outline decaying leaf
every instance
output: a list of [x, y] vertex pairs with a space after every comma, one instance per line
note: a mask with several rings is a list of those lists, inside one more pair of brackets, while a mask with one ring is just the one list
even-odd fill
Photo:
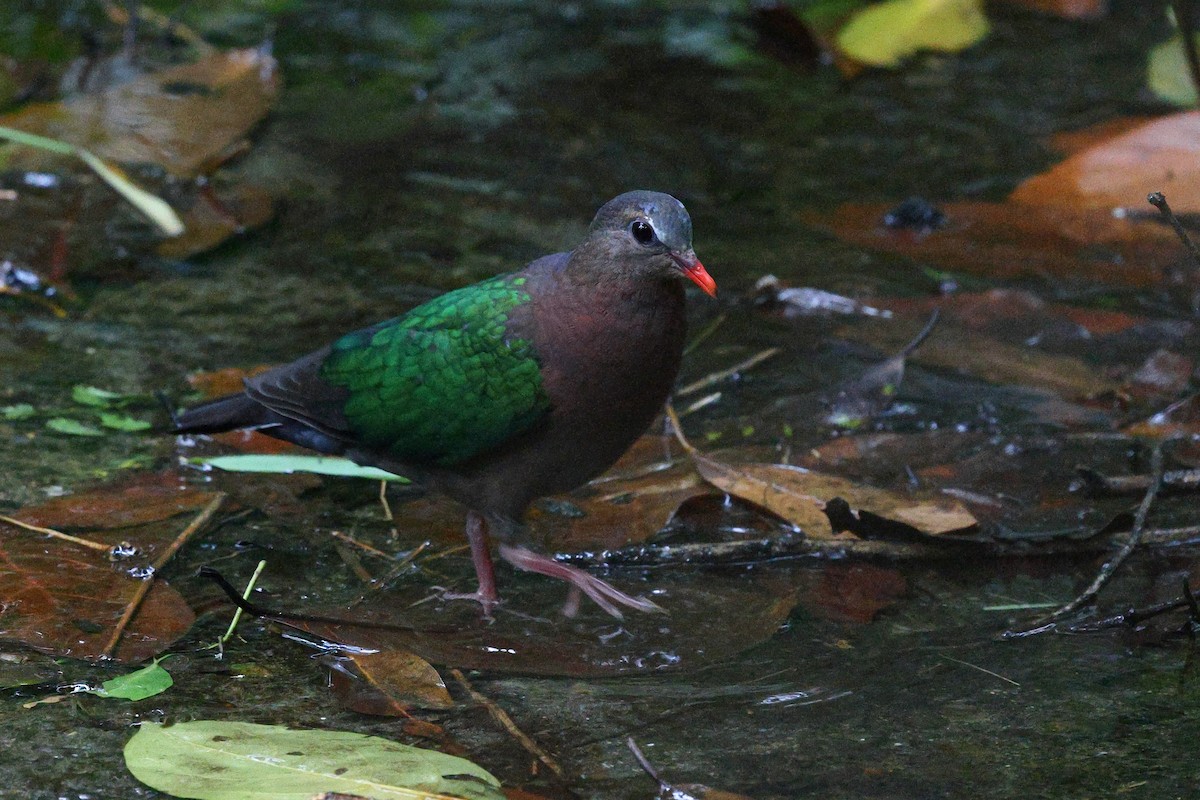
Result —
[[408, 709], [413, 707], [437, 709], [451, 708], [454, 704], [440, 675], [428, 662], [412, 653], [400, 649], [376, 653], [348, 653], [345, 658], [353, 667], [357, 677], [350, 676], [339, 670], [333, 673], [334, 690], [343, 706], [357, 712], [385, 716], [408, 716]]
[[[143, 560], [124, 568], [114, 566], [106, 553], [55, 539], [0, 522], [0, 597], [5, 599], [0, 611], [0, 639], [20, 642], [40, 652], [89, 660], [102, 656], [125, 610], [140, 588], [142, 577], [129, 572]], [[119, 661], [138, 662], [158, 654], [189, 630], [195, 615], [177, 591], [162, 580], [156, 578], [112, 656]], [[133, 538], [128, 531], [97, 531], [91, 535], [101, 543], [117, 545], [127, 538], [144, 553], [166, 545], [178, 530], [160, 529], [161, 539]]]
[[[1160, 284], [1162, 271], [1177, 264], [1185, 253], [1174, 233], [1164, 226], [1114, 216], [1110, 207], [1067, 207], [1031, 201], [1027, 203], [992, 203], [958, 202], [941, 205], [947, 223], [936, 231], [924, 233], [886, 227], [882, 220], [894, 204], [845, 204], [828, 213], [804, 212], [801, 220], [858, 246], [872, 250], [890, 252], [960, 273], [985, 276], [990, 280], [1048, 277], [1111, 286], [1147, 287]], [[1050, 195], [1068, 203], [1071, 189], [1052, 186]], [[1145, 203], [1146, 188], [1142, 185], [1139, 198], [1126, 191], [1120, 196], [1132, 203]], [[1168, 195], [1174, 208], [1176, 197]]]
[[[1148, 191], [1162, 191], [1176, 213], [1200, 213], [1200, 111], [1178, 113], [1150, 121], [1128, 132], [1073, 155], [1048, 171], [1023, 181], [1009, 197], [1010, 202], [1037, 208], [1048, 206], [1079, 211], [1094, 209], [1110, 212], [1115, 209], [1144, 209]], [[1144, 263], [1136, 266], [1147, 269]]]
[[157, 164], [178, 177], [191, 177], [212, 171], [268, 112], [281, 88], [276, 61], [261, 49], [214, 51], [196, 62], [140, 76], [128, 82], [97, 93], [77, 94], [55, 103], [33, 103], [0, 118], [0, 125], [71, 143], [110, 161], [127, 164]]
[[314, 796], [329, 791], [366, 796], [380, 800], [505, 800], [498, 780], [480, 767], [464, 759], [357, 733], [328, 730], [295, 730], [284, 727], [237, 722], [202, 720], [165, 725], [144, 723], [127, 743], [124, 752], [126, 766], [138, 780], [162, 792], [206, 800], [309, 800]]
[[842, 529], [834, 530], [827, 512], [831, 501], [839, 497], [849, 503], [853, 519], [860, 519], [862, 510], [907, 526], [914, 532], [934, 535], [962, 531], [977, 525], [977, 520], [960, 502], [947, 498], [916, 499], [885, 490], [856, 483], [843, 478], [786, 465], [753, 463], [747, 464], [729, 464], [694, 450], [692, 458], [702, 476], [719, 489], [764, 508], [803, 530], [806, 536], [817, 538], [831, 538]]

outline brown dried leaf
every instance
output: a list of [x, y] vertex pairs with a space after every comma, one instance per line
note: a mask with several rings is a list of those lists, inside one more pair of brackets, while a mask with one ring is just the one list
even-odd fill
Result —
[[[83, 659], [100, 657], [118, 622], [142, 582], [127, 571], [152, 559], [154, 551], [166, 547], [178, 532], [166, 525], [136, 530], [100, 530], [90, 534], [93, 539], [112, 546], [127, 539], [145, 555], [134, 561], [112, 563], [107, 554], [0, 522], [0, 638], [20, 642], [40, 652]], [[120, 662], [139, 662], [161, 653], [189, 629], [195, 616], [178, 592], [161, 579], [155, 580], [112, 656]]]
[[31, 104], [10, 115], [0, 116], [0, 124], [82, 146], [103, 158], [121, 163], [150, 163], [159, 165], [177, 177], [192, 177], [210, 172], [238, 147], [243, 137], [266, 115], [277, 97], [281, 82], [274, 58], [257, 48], [212, 52], [198, 61], [149, 74], [101, 92], [73, 95], [60, 102]]
[[[704, 581], [659, 582], [652, 599], [667, 610], [670, 615], [631, 614], [619, 622], [592, 608], [585, 608], [576, 619], [564, 620], [554, 610], [564, 597], [560, 583], [536, 578], [513, 578], [500, 585], [505, 600], [492, 623], [482, 622], [477, 605], [459, 600], [444, 603], [416, 602], [412, 591], [401, 597], [393, 593], [372, 598], [371, 606], [360, 605], [352, 609], [319, 610], [314, 612], [346, 619], [341, 624], [282, 619], [278, 621], [330, 642], [386, 652], [408, 650], [435, 664], [508, 673], [583, 677], [655, 672], [667, 669], [693, 669], [721, 661], [772, 636], [788, 616], [798, 600], [793, 582], [756, 572], [753, 582], [744, 576], [708, 575]], [[612, 579], [621, 589], [630, 590], [629, 580]], [[537, 608], [548, 609], [544, 618], [526, 613]], [[507, 606], [525, 613], [506, 613]]]
[[1200, 110], [1174, 114], [1147, 122], [1131, 131], [1076, 154], [1047, 171], [1022, 182], [1009, 197], [1010, 202], [1036, 207], [1052, 206], [1069, 210], [1096, 209], [1108, 212], [1115, 208], [1145, 209], [1148, 191], [1163, 191], [1176, 213], [1200, 213]]
[[[866, 249], [895, 253], [943, 268], [999, 280], [1033, 276], [1044, 276], [1142, 288], [1159, 284], [1162, 271], [1175, 265], [1185, 254], [1170, 228], [1158, 224], [1114, 217], [1109, 208], [1072, 209], [1051, 205], [958, 202], [938, 206], [946, 216], [946, 225], [932, 232], [888, 229], [881, 220], [894, 204], [844, 204], [830, 213], [806, 212], [800, 216], [804, 222]], [[1146, 191], [1144, 187], [1139, 202], [1144, 204]], [[1173, 208], [1177, 198], [1168, 193]]]
[[274, 201], [263, 188], [246, 184], [238, 184], [218, 194], [214, 192], [201, 192], [189, 207], [179, 212], [186, 229], [182, 235], [163, 240], [156, 248], [158, 254], [166, 258], [183, 259], [211, 250], [228, 239], [263, 225], [271, 219], [274, 213]]
[[826, 510], [833, 499], [841, 498], [849, 504], [856, 519], [859, 511], [867, 511], [876, 516], [906, 525], [916, 532], [935, 535], [964, 530], [977, 524], [975, 517], [961, 504], [949, 498], [918, 499], [853, 482], [843, 478], [786, 465], [755, 463], [731, 465], [698, 452], [692, 452], [692, 458], [702, 476], [721, 490], [762, 507], [801, 529], [811, 538], [831, 539], [835, 534]]
[[215, 497], [213, 492], [201, 490], [187, 484], [179, 473], [167, 472], [138, 474], [127, 480], [85, 492], [54, 499], [36, 507], [22, 509], [10, 515], [25, 523], [41, 527], [76, 530], [85, 529], [91, 530], [124, 528], [161, 521], [205, 506]]
[[438, 709], [452, 708], [454, 704], [439, 673], [426, 661], [413, 653], [401, 650], [391, 650], [378, 653], [349, 653], [347, 658], [354, 666], [361, 680], [355, 681], [339, 672], [334, 672], [334, 688], [343, 706], [360, 713], [388, 716], [409, 716], [408, 709], [412, 707]]

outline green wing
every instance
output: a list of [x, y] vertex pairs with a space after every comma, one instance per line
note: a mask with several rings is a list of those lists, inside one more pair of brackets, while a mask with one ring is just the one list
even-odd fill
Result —
[[323, 379], [350, 392], [343, 411], [352, 430], [363, 443], [414, 463], [456, 464], [497, 445], [532, 426], [549, 408], [532, 343], [508, 334], [507, 325], [512, 310], [531, 300], [523, 288], [526, 279], [505, 275], [440, 296], [404, 316], [346, 336], [336, 342], [319, 370]]

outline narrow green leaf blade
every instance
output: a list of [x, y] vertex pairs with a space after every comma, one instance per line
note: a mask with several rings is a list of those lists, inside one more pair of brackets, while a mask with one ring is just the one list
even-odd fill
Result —
[[324, 792], [338, 792], [386, 800], [440, 800], [451, 797], [469, 800], [504, 800], [498, 781], [485, 770], [463, 759], [362, 734], [325, 730], [294, 730], [283, 727], [239, 722], [195, 721], [172, 725], [146, 724], [127, 742], [124, 752], [127, 767], [137, 779], [161, 792], [201, 800], [305, 800]]
[[124, 397], [118, 393], [92, 386], [80, 385], [75, 385], [72, 390], [72, 400], [79, 404], [99, 408], [107, 408], [116, 401]]
[[151, 427], [151, 423], [125, 415], [108, 412], [104, 412], [100, 414], [101, 424], [105, 427], [116, 430], [130, 432], [134, 432], [146, 430]]
[[199, 459], [198, 463], [206, 464], [226, 471], [289, 474], [295, 472], [303, 472], [342, 477], [352, 477], [408, 483], [408, 479], [375, 467], [361, 466], [344, 458], [298, 455], [268, 455], [246, 454]]
[[103, 432], [94, 426], [87, 425], [76, 420], [61, 417], [57, 417], [46, 421], [45, 426], [49, 429], [61, 434], [80, 436], [104, 436]]

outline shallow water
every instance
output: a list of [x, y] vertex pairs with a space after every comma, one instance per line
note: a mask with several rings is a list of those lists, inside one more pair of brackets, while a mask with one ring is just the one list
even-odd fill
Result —
[[[227, 169], [283, 197], [278, 218], [265, 229], [189, 263], [147, 260], [138, 280], [109, 280], [102, 258], [80, 282], [82, 308], [62, 321], [29, 305], [0, 305], [0, 401], [66, 407], [74, 384], [184, 396], [188, 372], [285, 361], [346, 330], [394, 315], [433, 294], [508, 269], [577, 240], [600, 202], [631, 187], [659, 188], [683, 198], [694, 219], [697, 251], [722, 288], [719, 304], [692, 298], [696, 329], [724, 310], [730, 319], [688, 359], [685, 382], [770, 345], [786, 350], [687, 423], [693, 437], [760, 424], [742, 442], [774, 447], [786, 422], [800, 450], [828, 439], [827, 427], [780, 401], [833, 387], [880, 357], [825, 338], [821, 320], [791, 325], [756, 315], [742, 297], [762, 274], [859, 297], [931, 294], [938, 280], [903, 259], [861, 251], [805, 228], [798, 213], [846, 201], [994, 199], [1055, 160], [1042, 138], [1056, 131], [1158, 108], [1141, 89], [1144, 53], [1169, 33], [1160, 4], [1117, 3], [1109, 21], [1073, 24], [991, 8], [996, 29], [985, 44], [957, 57], [923, 57], [904, 71], [843, 81], [830, 69], [807, 75], [757, 53], [740, 3], [442, 3], [434, 6], [338, 0], [199, 14], [198, 28], [221, 44], [255, 44], [270, 25], [286, 88], [250, 152]], [[1023, 618], [988, 607], [1069, 600], [1098, 563], [1084, 560], [903, 564], [904, 596], [869, 623], [840, 621], [821, 602], [801, 604], [776, 636], [744, 653], [692, 672], [605, 679], [530, 678], [481, 673], [472, 680], [566, 766], [570, 788], [586, 798], [645, 798], [655, 790], [624, 748], [631, 735], [667, 780], [702, 783], [758, 798], [1193, 797], [1200, 781], [1193, 753], [1200, 725], [1188, 647], [1150, 647], [1117, 635], [999, 641], [996, 634]], [[402, 738], [396, 723], [339, 710], [309, 652], [252, 622], [224, 663], [197, 649], [223, 631], [224, 620], [209, 617], [176, 648], [171, 692], [133, 705], [85, 698], [24, 710], [29, 691], [0, 696], [0, 797], [158, 797], [126, 774], [119, 750], [137, 720], [219, 718], [349, 729]], [[264, 551], [274, 573], [266, 583], [276, 604], [338, 602], [354, 596], [354, 576], [316, 531], [339, 527], [379, 533], [373, 489], [340, 484], [309, 494], [292, 517], [234, 519], [180, 555], [167, 577], [199, 594], [194, 568], [214, 558], [243, 579]], [[0, 421], [0, 512], [128, 470], [171, 464], [177, 454], [170, 436], [110, 435], [90, 441]], [[465, 706], [433, 716], [505, 783], [565, 797], [546, 776], [531, 780], [529, 758], [479, 710]], [[1145, 603], [1192, 568], [1186, 553], [1135, 562], [1109, 602]], [[935, 400], [971, 385], [918, 362], [908, 374], [926, 423], [975, 402]], [[809, 592], [832, 566], [806, 562], [721, 573], [722, 580], [787, 580]], [[709, 580], [712, 572], [691, 568], [655, 571], [648, 578], [677, 588]], [[524, 590], [514, 602], [559, 603], [553, 587]], [[1062, 287], [1033, 277], [1023, 285], [1051, 298]], [[228, 664], [258, 664], [268, 675], [243, 677]], [[93, 674], [68, 662], [65, 677]]]

